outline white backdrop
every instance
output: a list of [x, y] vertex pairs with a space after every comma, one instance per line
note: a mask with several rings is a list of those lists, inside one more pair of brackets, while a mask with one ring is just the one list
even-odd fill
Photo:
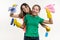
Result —
[[[55, 4], [55, 13], [53, 15], [53, 22], [55, 22], [51, 25], [49, 25], [51, 28], [51, 32], [50, 30], [49, 35], [46, 39], [45, 34], [45, 29], [43, 27], [39, 26], [39, 30], [40, 40], [60, 40], [60, 31], [59, 33], [60, 29], [60, 24], [59, 26], [60, 22], [60, 17], [59, 19], [60, 11], [59, 13], [60, 9], [59, 7], [60, 7], [59, 3], [60, 5], [59, 1], [60, 2], [59, 0], [0, 0], [0, 40], [23, 40], [24, 35], [24, 31], [22, 29], [15, 27], [17, 26], [10, 25], [11, 17], [9, 15], [8, 9], [11, 5], [15, 3], [18, 4], [17, 11], [16, 13], [19, 13], [19, 9], [21, 8], [19, 8], [21, 4], [27, 2], [25, 3], [30, 4], [28, 5], [32, 8], [33, 5], [36, 4], [40, 5], [42, 9], [39, 15], [40, 16], [45, 19], [47, 19], [46, 14], [44, 9], [44, 5], [45, 6], [49, 4]], [[21, 19], [20, 22], [22, 21]]]

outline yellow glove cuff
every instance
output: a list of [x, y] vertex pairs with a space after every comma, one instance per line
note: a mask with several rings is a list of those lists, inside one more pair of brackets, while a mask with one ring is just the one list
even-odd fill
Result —
[[22, 25], [21, 23], [17, 22], [17, 19], [14, 19], [14, 24], [18, 27], [20, 28]]
[[52, 18], [51, 12], [50, 12], [48, 8], [46, 8], [47, 18]]

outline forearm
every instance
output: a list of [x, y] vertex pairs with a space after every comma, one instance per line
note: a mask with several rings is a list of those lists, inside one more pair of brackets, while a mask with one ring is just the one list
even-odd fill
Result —
[[53, 22], [52, 18], [49, 18], [49, 23], [52, 24], [53, 24]]
[[45, 28], [46, 25], [44, 23], [42, 24], [40, 25]]
[[45, 28], [48, 26], [44, 24], [44, 23], [40, 25]]
[[42, 24], [40, 25], [46, 29], [46, 31], [50, 32], [48, 31], [50, 31], [50, 27], [44, 24]]
[[19, 14], [10, 13], [10, 17], [19, 18], [20, 18], [19, 15]]
[[49, 20], [44, 20], [44, 22], [42, 23], [49, 24], [53, 24], [53, 22], [52, 18], [49, 18]]

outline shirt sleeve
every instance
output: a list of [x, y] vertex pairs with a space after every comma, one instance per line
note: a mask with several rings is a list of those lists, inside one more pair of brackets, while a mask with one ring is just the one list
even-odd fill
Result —
[[39, 18], [40, 23], [41, 25], [44, 21], [44, 19], [43, 18]]

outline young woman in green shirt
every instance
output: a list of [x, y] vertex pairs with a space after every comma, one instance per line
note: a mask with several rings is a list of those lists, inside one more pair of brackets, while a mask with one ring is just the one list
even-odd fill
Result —
[[[26, 14], [24, 18], [24, 24], [26, 27], [26, 31], [24, 35], [24, 40], [39, 40], [39, 36], [38, 29], [38, 24], [53, 24], [52, 18], [49, 18], [49, 20], [45, 20], [42, 18], [38, 16], [38, 12], [39, 13], [41, 9], [39, 5], [34, 5], [32, 8], [32, 13], [30, 14]], [[23, 26], [22, 27], [23, 29]]]

